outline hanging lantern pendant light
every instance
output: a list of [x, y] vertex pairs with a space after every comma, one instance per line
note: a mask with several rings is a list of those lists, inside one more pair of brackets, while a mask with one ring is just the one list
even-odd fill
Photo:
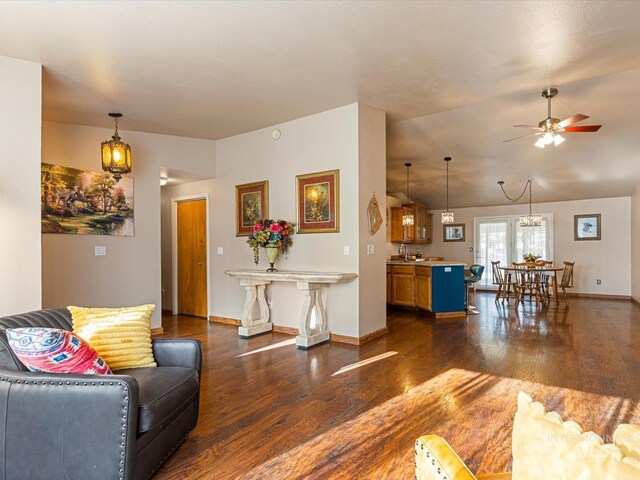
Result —
[[449, 162], [453, 159], [450, 157], [445, 157], [444, 159], [446, 163], [446, 210], [441, 213], [441, 224], [450, 224], [454, 223], [454, 213], [450, 211], [448, 207], [449, 191]]
[[115, 123], [115, 131], [111, 140], [107, 140], [101, 143], [102, 161], [102, 169], [106, 172], [112, 173], [114, 178], [117, 182], [121, 179], [123, 174], [127, 174], [131, 172], [131, 151], [129, 145], [121, 141], [118, 131], [118, 119], [122, 117], [122, 113], [109, 113], [108, 115], [114, 119]]
[[528, 184], [530, 196], [529, 205], [529, 214], [521, 216], [519, 220], [520, 227], [534, 227], [542, 225], [542, 218], [540, 215], [536, 215], [532, 214], [532, 179], [528, 179]]
[[[413, 226], [415, 221], [413, 213], [409, 211], [405, 211], [402, 218], [402, 226]], [[409, 189], [409, 168], [413, 165], [410, 163], [405, 163], [406, 171], [406, 190], [407, 204], [410, 204]]]

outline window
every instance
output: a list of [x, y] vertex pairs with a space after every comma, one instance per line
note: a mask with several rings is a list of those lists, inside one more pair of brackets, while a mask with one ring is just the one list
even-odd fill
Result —
[[538, 227], [519, 227], [519, 216], [485, 217], [475, 217], [475, 263], [485, 265], [485, 272], [480, 283], [481, 286], [493, 287], [492, 261], [500, 261], [502, 266], [510, 265], [515, 261], [523, 261], [523, 255], [529, 253], [540, 256], [542, 259], [553, 260], [553, 214], [544, 214], [542, 226]]

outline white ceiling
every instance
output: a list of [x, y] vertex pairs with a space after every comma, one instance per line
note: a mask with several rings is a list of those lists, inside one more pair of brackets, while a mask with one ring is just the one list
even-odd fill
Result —
[[[44, 64], [44, 119], [106, 127], [113, 125], [105, 113], [116, 110], [125, 113], [121, 129], [218, 139], [359, 101], [388, 111], [388, 190], [404, 191], [402, 164], [408, 159], [414, 162], [416, 197], [436, 208], [444, 204], [444, 155], [452, 155], [451, 204], [457, 206], [506, 203], [495, 184], [500, 177], [519, 190], [528, 176], [535, 178], [534, 200], [547, 200], [627, 195], [640, 178], [637, 135], [640, 119], [635, 106], [640, 98], [640, 3], [607, 1], [497, 2], [149, 2], [0, 2], [0, 54]], [[603, 123], [603, 128], [596, 134], [572, 134], [561, 147], [540, 151], [528, 139], [502, 145], [502, 140], [518, 135], [514, 123], [535, 123], [546, 117], [546, 105], [539, 92], [550, 84], [561, 88], [555, 110], [561, 118], [580, 112], [593, 118], [582, 123]]]

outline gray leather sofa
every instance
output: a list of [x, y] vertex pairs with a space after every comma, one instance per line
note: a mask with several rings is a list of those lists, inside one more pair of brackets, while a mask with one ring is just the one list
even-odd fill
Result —
[[49, 309], [0, 318], [0, 480], [91, 480], [124, 480], [149, 478], [197, 425], [202, 351], [200, 341], [188, 339], [153, 339], [153, 350], [158, 367], [121, 370], [115, 375], [86, 375], [31, 373], [14, 355], [7, 342], [5, 328], [40, 327], [72, 329], [71, 316], [67, 309]]

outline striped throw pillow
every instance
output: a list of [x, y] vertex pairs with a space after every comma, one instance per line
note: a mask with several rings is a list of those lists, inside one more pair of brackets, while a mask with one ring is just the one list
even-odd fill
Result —
[[155, 306], [150, 304], [141, 306], [124, 308], [87, 308], [72, 306], [67, 307], [72, 316], [73, 331], [91, 345], [106, 362], [113, 371], [130, 368], [147, 367], [153, 367], [157, 366], [153, 356], [151, 338], [151, 319]]

